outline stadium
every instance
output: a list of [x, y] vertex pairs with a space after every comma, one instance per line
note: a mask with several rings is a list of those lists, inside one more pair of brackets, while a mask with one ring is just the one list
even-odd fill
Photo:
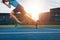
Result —
[[41, 13], [39, 16], [39, 19], [36, 21], [35, 21], [30, 17], [32, 16], [27, 13], [27, 15], [26, 15], [22, 17], [21, 16], [23, 15], [19, 14], [21, 15], [18, 14], [16, 15], [19, 20], [23, 22], [23, 24], [17, 24], [16, 26], [16, 21], [7, 13], [0, 13], [0, 40], [60, 40], [60, 8], [54, 8], [50, 10], [50, 12]]
[[60, 0], [0, 0], [0, 40], [60, 40]]

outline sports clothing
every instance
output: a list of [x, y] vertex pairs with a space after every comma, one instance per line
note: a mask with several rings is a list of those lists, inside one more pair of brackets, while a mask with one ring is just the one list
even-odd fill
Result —
[[15, 0], [9, 0], [9, 4], [13, 5], [14, 7], [18, 7], [17, 6], [19, 3]]

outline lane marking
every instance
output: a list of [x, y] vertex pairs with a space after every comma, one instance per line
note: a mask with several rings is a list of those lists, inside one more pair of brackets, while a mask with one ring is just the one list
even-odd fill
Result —
[[55, 28], [45, 28], [48, 30], [60, 30], [60, 29], [55, 29], [57, 28], [53, 29]]
[[32, 34], [43, 33], [60, 33], [60, 32], [0, 32], [0, 34]]

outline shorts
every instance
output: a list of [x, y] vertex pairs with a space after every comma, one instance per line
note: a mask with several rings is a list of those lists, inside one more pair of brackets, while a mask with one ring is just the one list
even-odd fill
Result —
[[13, 10], [15, 13], [24, 11], [24, 7], [23, 9], [22, 5], [18, 4], [16, 8]]

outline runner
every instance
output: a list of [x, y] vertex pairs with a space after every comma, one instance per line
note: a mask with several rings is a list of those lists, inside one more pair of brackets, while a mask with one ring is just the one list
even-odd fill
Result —
[[[25, 11], [22, 5], [21, 5], [15, 0], [2, 0], [2, 1], [7, 7], [11, 8], [11, 4], [12, 5], [15, 7], [14, 11], [13, 9], [11, 13], [10, 11], [10, 15], [18, 22], [16, 23], [23, 23], [21, 22], [20, 22], [14, 14], [18, 12], [21, 12], [23, 16], [24, 15], [25, 15], [26, 12]], [[8, 2], [9, 2], [9, 4], [5, 3]]]

